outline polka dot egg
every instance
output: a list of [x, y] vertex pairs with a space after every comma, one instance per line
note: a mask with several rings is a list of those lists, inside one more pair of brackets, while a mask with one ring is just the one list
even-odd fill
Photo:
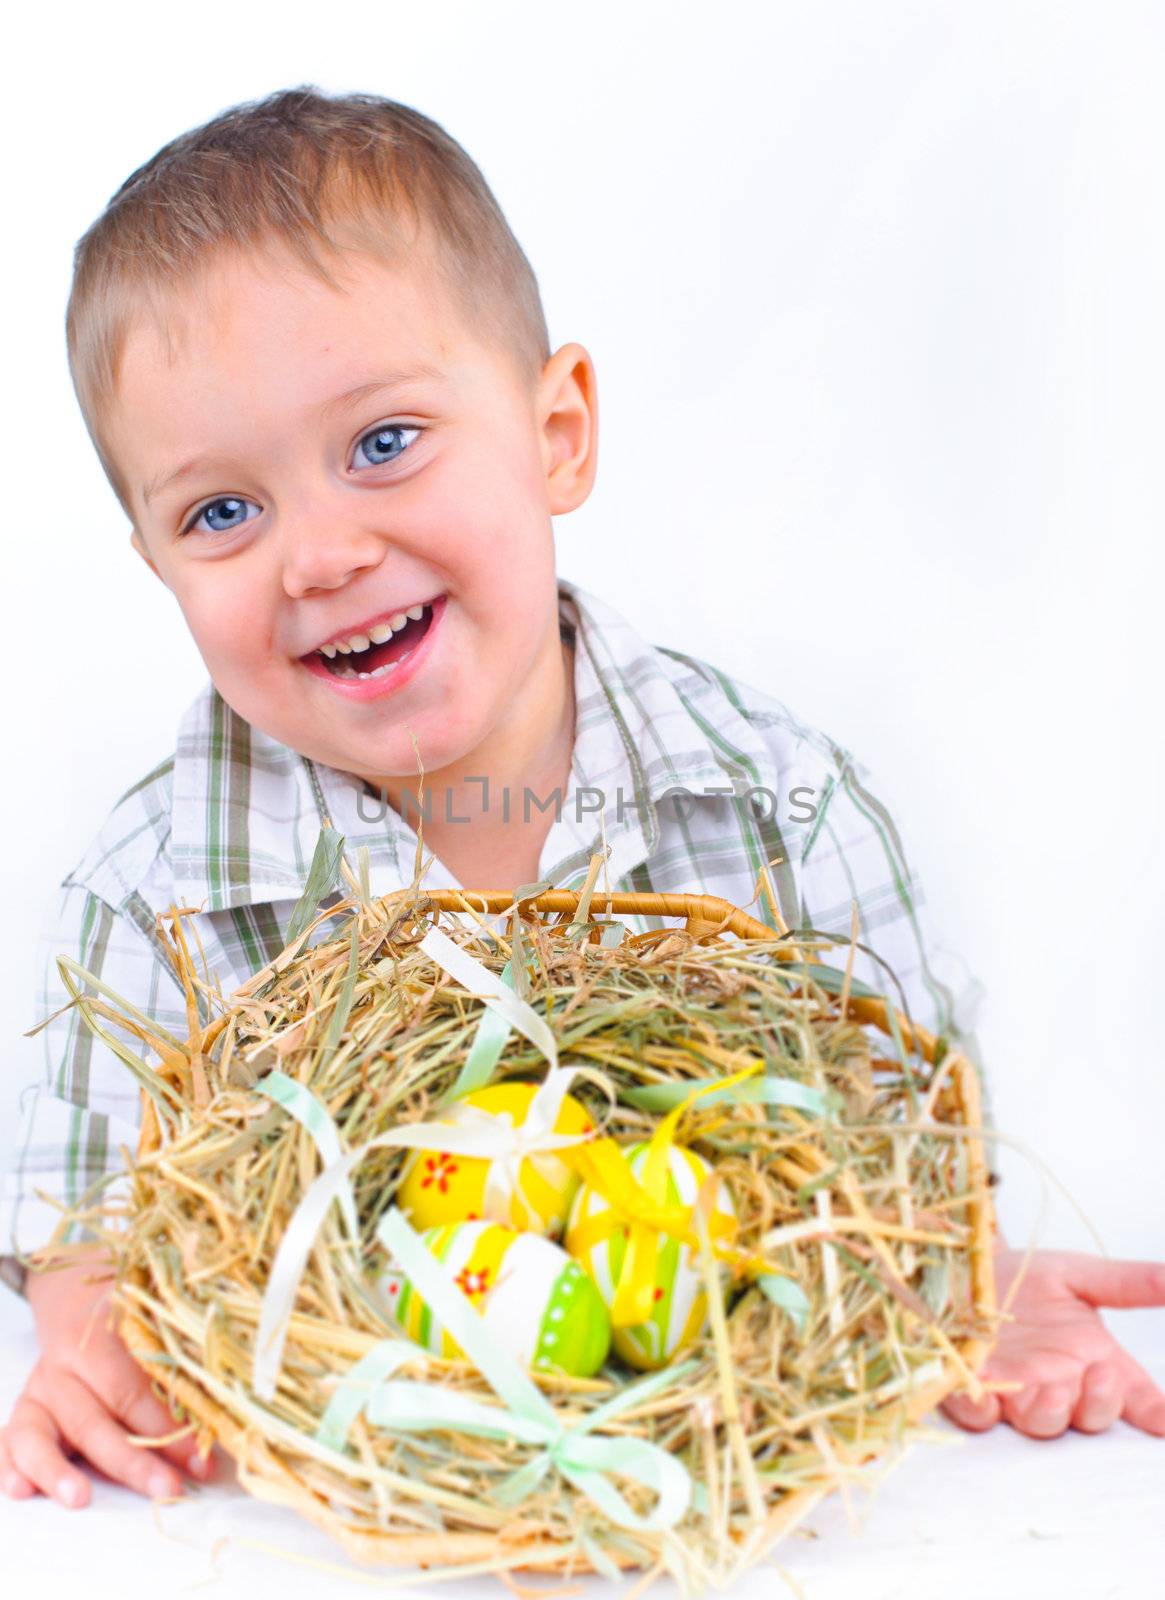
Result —
[[[588, 1378], [598, 1371], [609, 1353], [611, 1333], [608, 1308], [586, 1272], [559, 1246], [544, 1237], [484, 1221], [443, 1224], [426, 1230], [421, 1239], [507, 1348], [524, 1365]], [[447, 1360], [462, 1355], [460, 1348], [400, 1271], [390, 1268], [378, 1279], [378, 1294], [390, 1317], [416, 1342]]]
[[[696, 1249], [666, 1234], [658, 1234], [652, 1290], [654, 1308], [646, 1322], [612, 1329], [612, 1345], [619, 1356], [633, 1367], [650, 1370], [662, 1367], [701, 1334], [706, 1324], [707, 1299]], [[568, 1223], [565, 1239], [566, 1249], [583, 1263], [609, 1308], [614, 1302], [627, 1255], [628, 1231], [618, 1226], [609, 1236], [590, 1243], [586, 1220], [600, 1216], [611, 1209], [605, 1196], [589, 1184], [579, 1188]], [[695, 1151], [674, 1145], [670, 1150], [664, 1190], [654, 1198], [670, 1205], [693, 1205], [700, 1186], [711, 1169]], [[649, 1145], [641, 1142], [622, 1151], [635, 1178], [642, 1184]], [[735, 1210], [729, 1188], [722, 1179], [717, 1191], [715, 1210], [735, 1223]]]

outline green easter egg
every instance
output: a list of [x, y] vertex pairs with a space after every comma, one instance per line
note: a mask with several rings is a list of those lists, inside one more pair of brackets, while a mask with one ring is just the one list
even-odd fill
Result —
[[[610, 1317], [605, 1301], [585, 1271], [559, 1246], [539, 1234], [484, 1221], [468, 1221], [437, 1225], [420, 1234], [424, 1243], [443, 1265], [451, 1282], [465, 1294], [499, 1340], [524, 1366], [582, 1377], [593, 1376], [607, 1358], [611, 1341]], [[389, 1268], [378, 1281], [379, 1299], [390, 1316], [413, 1340], [449, 1360], [462, 1354], [459, 1346], [441, 1326], [437, 1316], [399, 1271]]]

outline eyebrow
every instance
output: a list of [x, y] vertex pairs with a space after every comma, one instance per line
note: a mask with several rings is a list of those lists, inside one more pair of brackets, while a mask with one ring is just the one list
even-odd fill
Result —
[[376, 393], [400, 388], [419, 381], [440, 381], [446, 376], [442, 370], [428, 363], [423, 363], [411, 369], [377, 378], [353, 388], [325, 403], [321, 408], [321, 415], [327, 417], [349, 408]]
[[[428, 363], [423, 363], [413, 368], [370, 380], [332, 398], [320, 407], [320, 415], [325, 418], [349, 409], [374, 394], [399, 389], [420, 381], [441, 381], [445, 375], [440, 369]], [[204, 455], [192, 458], [171, 470], [164, 470], [153, 478], [142, 490], [143, 503], [147, 506], [166, 488], [190, 476], [201, 468], [213, 466], [222, 458]]]

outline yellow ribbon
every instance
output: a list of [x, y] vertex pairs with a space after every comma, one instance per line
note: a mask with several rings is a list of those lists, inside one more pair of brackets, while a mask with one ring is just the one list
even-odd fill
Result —
[[[738, 1073], [697, 1087], [661, 1120], [649, 1141], [640, 1182], [616, 1140], [599, 1139], [560, 1154], [608, 1203], [608, 1210], [579, 1220], [570, 1232], [571, 1252], [582, 1256], [620, 1229], [627, 1228], [628, 1240], [611, 1309], [611, 1321], [614, 1327], [635, 1326], [648, 1320], [652, 1314], [660, 1237], [665, 1234], [698, 1250], [700, 1242], [694, 1226], [694, 1206], [666, 1202], [666, 1194], [675, 1130], [684, 1111], [703, 1095], [733, 1086], [760, 1071], [765, 1064], [759, 1060]], [[713, 1251], [721, 1260], [773, 1270], [759, 1258], [749, 1258], [720, 1242], [737, 1231], [737, 1219], [716, 1210], [708, 1221]]]

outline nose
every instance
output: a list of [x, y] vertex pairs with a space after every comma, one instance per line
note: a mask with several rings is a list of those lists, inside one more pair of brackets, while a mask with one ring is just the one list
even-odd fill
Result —
[[318, 592], [342, 587], [360, 572], [379, 565], [386, 547], [383, 538], [363, 522], [353, 517], [351, 505], [342, 507], [330, 503], [302, 507], [281, 517], [280, 551], [283, 588], [289, 597], [296, 599]]

